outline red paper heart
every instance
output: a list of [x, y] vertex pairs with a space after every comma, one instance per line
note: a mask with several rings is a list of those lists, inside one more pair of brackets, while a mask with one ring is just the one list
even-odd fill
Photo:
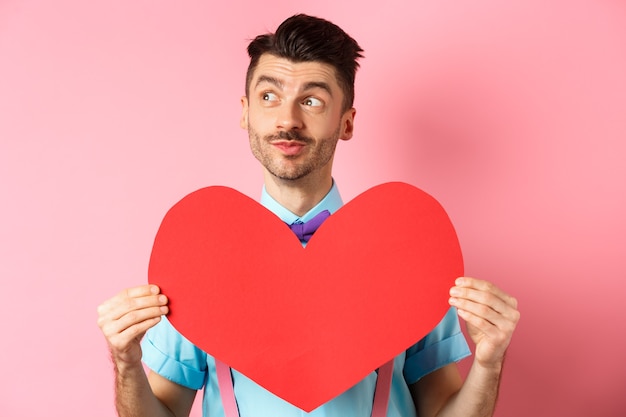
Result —
[[167, 213], [156, 236], [149, 267], [149, 281], [160, 286], [170, 301], [169, 320], [178, 331], [203, 350], [226, 363], [280, 397], [305, 411], [310, 411], [352, 387], [372, 371], [416, 342], [434, 328], [447, 311], [448, 290], [455, 278], [463, 274], [463, 261], [456, 233], [447, 215], [439, 203], [425, 192], [407, 184], [394, 182], [377, 186], [360, 195], [327, 219], [304, 249], [297, 238], [279, 218], [250, 198], [230, 188], [215, 186], [201, 189], [186, 196]]

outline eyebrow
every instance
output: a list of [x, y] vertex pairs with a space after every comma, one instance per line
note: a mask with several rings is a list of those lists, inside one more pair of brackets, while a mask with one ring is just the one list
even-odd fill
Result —
[[[325, 82], [317, 81], [306, 82], [303, 87], [303, 91], [306, 91], [314, 89], [321, 89], [325, 91], [332, 97], [333, 95], [329, 84]], [[270, 76], [266, 75], [260, 75], [255, 85], [255, 88], [264, 83], [269, 83], [282, 90], [284, 87], [283, 81], [275, 77]]]
[[313, 89], [320, 89], [324, 90], [332, 97], [333, 95], [329, 84], [325, 82], [317, 82], [313, 81], [315, 82], [309, 82], [304, 85], [304, 89], [302, 90], [307, 91]]
[[260, 84], [264, 83], [268, 83], [273, 85], [277, 87], [278, 88], [283, 89], [284, 85], [282, 81], [274, 77], [269, 76], [265, 75], [260, 75], [255, 85], [255, 88], [259, 86]]

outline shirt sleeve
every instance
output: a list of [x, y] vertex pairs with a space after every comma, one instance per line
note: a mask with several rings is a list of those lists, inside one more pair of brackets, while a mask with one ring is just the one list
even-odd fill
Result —
[[469, 347], [461, 330], [456, 310], [456, 308], [451, 307], [441, 321], [432, 331], [416, 344], [407, 350], [404, 371], [404, 376], [408, 384], [410, 385], [416, 382], [424, 376], [448, 364], [459, 361], [471, 354]]
[[161, 321], [147, 332], [142, 342], [143, 361], [148, 368], [167, 379], [186, 387], [193, 389], [201, 389], [205, 384], [207, 373], [207, 354], [199, 349], [180, 334], [164, 316]]

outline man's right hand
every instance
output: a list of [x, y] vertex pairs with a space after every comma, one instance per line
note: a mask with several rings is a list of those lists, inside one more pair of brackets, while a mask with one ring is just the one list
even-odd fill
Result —
[[113, 360], [118, 366], [135, 365], [141, 361], [141, 351], [140, 342], [146, 331], [155, 325], [161, 320], [161, 316], [168, 313], [167, 297], [160, 293], [160, 288], [154, 285], [144, 285], [124, 290], [101, 304], [98, 308], [98, 324], [108, 343]]

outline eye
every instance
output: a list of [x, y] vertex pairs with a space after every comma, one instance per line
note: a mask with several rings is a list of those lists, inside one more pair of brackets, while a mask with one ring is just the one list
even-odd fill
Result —
[[313, 97], [307, 97], [303, 102], [303, 103], [305, 106], [314, 107], [320, 107], [324, 105], [323, 101], [320, 100], [320, 99]]
[[277, 95], [271, 92], [264, 92], [262, 95], [262, 99], [263, 101], [272, 102], [277, 101], [278, 99]]

